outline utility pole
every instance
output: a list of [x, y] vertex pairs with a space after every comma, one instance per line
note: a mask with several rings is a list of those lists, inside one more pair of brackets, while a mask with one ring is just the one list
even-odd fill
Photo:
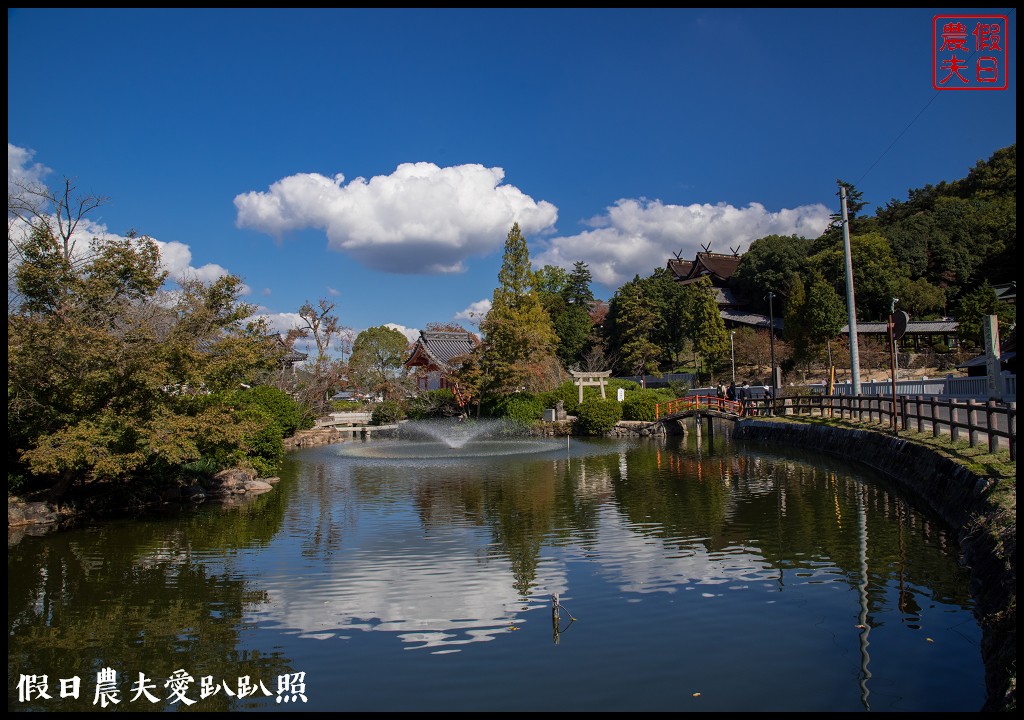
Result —
[[735, 356], [734, 341], [735, 329], [730, 332], [731, 361], [732, 369], [732, 384], [735, 385]]
[[839, 182], [840, 188], [843, 240], [846, 282], [846, 294], [848, 314], [849, 339], [851, 362], [852, 390], [853, 396], [859, 396], [861, 392], [859, 354], [856, 313], [855, 306], [851, 245], [849, 229], [846, 188], [843, 184]]
[[891, 303], [890, 312], [888, 318], [888, 329], [891, 363], [891, 384], [892, 406], [891, 423], [894, 434], [898, 434], [898, 423], [896, 383], [896, 341], [895, 318], [895, 307], [899, 299], [894, 297]]
[[767, 294], [767, 299], [769, 303], [769, 312], [770, 320], [769, 324], [770, 344], [771, 368], [772, 402], [774, 406], [774, 401], [777, 396], [775, 358], [774, 327], [773, 301], [774, 295], [773, 291]]

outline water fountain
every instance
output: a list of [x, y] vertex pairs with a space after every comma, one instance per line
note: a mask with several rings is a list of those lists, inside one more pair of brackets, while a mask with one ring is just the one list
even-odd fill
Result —
[[465, 419], [452, 418], [402, 422], [391, 437], [371, 440], [358, 444], [346, 443], [338, 446], [341, 456], [382, 459], [432, 459], [443, 460], [540, 453], [565, 450], [567, 443], [558, 439], [533, 437], [528, 428], [519, 423], [502, 419]]

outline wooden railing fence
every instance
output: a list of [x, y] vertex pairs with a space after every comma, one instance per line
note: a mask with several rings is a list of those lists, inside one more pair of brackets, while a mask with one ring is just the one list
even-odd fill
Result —
[[981, 437], [985, 435], [990, 452], [997, 452], [1000, 448], [1000, 438], [1006, 439], [1011, 460], [1016, 460], [1016, 403], [981, 402], [974, 400], [961, 401], [921, 396], [897, 396], [894, 404], [891, 396], [819, 396], [809, 395], [770, 400], [764, 399], [747, 400], [744, 414], [758, 416], [773, 414], [788, 415], [815, 415], [891, 424], [895, 411], [898, 426], [905, 431], [931, 432], [936, 437], [943, 433], [948, 434], [953, 442], [965, 435], [971, 447], [981, 444]]

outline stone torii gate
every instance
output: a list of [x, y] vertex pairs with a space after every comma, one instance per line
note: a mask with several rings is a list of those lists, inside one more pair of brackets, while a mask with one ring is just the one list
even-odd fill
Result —
[[607, 378], [611, 375], [611, 370], [595, 372], [574, 371], [570, 370], [570, 373], [579, 389], [579, 402], [583, 403], [583, 390], [584, 386], [599, 386], [602, 399], [606, 399], [606, 393], [605, 389], [607, 382]]

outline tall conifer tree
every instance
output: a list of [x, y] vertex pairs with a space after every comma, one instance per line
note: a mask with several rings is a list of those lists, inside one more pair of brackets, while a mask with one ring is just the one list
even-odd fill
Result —
[[557, 339], [550, 317], [541, 302], [530, 263], [527, 244], [516, 222], [507, 235], [502, 266], [498, 277], [499, 285], [494, 291], [491, 309], [480, 326], [483, 335], [482, 352], [482, 365], [489, 394], [498, 395], [522, 390], [533, 391], [545, 389], [551, 384], [551, 370], [557, 366], [554, 351]]

